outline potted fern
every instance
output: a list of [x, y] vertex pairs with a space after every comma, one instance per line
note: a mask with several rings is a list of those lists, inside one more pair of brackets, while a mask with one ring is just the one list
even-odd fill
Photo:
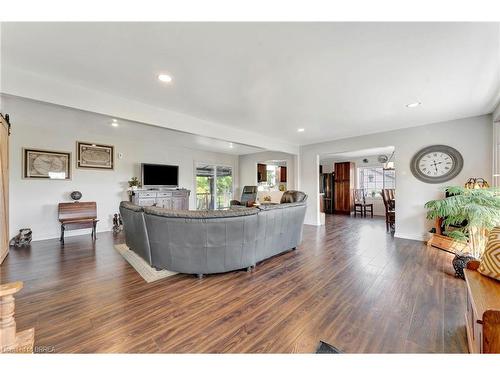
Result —
[[[457, 186], [453, 187], [447, 187], [446, 190], [449, 196], [442, 199], [429, 201], [425, 205], [428, 211], [427, 218], [430, 219], [443, 218], [443, 223], [446, 229], [445, 234], [455, 240], [467, 243], [467, 248], [468, 256], [476, 259], [480, 258], [484, 250], [486, 244], [488, 231], [500, 224], [500, 199], [499, 190], [494, 188], [470, 189]], [[462, 274], [455, 268], [458, 275]], [[460, 257], [464, 254], [456, 254]]]

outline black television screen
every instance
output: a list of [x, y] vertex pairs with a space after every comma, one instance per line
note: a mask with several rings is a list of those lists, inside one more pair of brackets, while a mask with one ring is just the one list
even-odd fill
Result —
[[142, 164], [142, 183], [144, 187], [158, 187], [162, 186], [173, 187], [178, 187], [178, 166], [171, 165], [151, 164]]

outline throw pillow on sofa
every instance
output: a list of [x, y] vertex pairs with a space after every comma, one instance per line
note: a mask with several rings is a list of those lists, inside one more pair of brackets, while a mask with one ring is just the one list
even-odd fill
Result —
[[500, 227], [496, 227], [489, 233], [488, 237], [488, 241], [484, 252], [481, 258], [480, 267], [479, 265], [478, 271], [482, 274], [500, 281]]

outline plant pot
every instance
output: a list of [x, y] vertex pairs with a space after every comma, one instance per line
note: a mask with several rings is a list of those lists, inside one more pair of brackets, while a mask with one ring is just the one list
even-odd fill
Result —
[[471, 260], [475, 260], [477, 259], [469, 254], [468, 254], [457, 252], [452, 262], [455, 272], [455, 276], [461, 278], [461, 279], [465, 279], [464, 273], [464, 269], [469, 261]]

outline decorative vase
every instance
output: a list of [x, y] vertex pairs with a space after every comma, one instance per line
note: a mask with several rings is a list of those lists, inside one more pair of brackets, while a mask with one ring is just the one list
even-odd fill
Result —
[[82, 198], [82, 193], [79, 191], [72, 191], [70, 195], [71, 199], [72, 199], [76, 202], [80, 199]]
[[461, 278], [461, 279], [465, 279], [464, 273], [464, 269], [469, 261], [472, 260], [476, 260], [476, 258], [468, 254], [465, 254], [457, 252], [452, 262], [453, 266], [455, 270], [455, 276]]

